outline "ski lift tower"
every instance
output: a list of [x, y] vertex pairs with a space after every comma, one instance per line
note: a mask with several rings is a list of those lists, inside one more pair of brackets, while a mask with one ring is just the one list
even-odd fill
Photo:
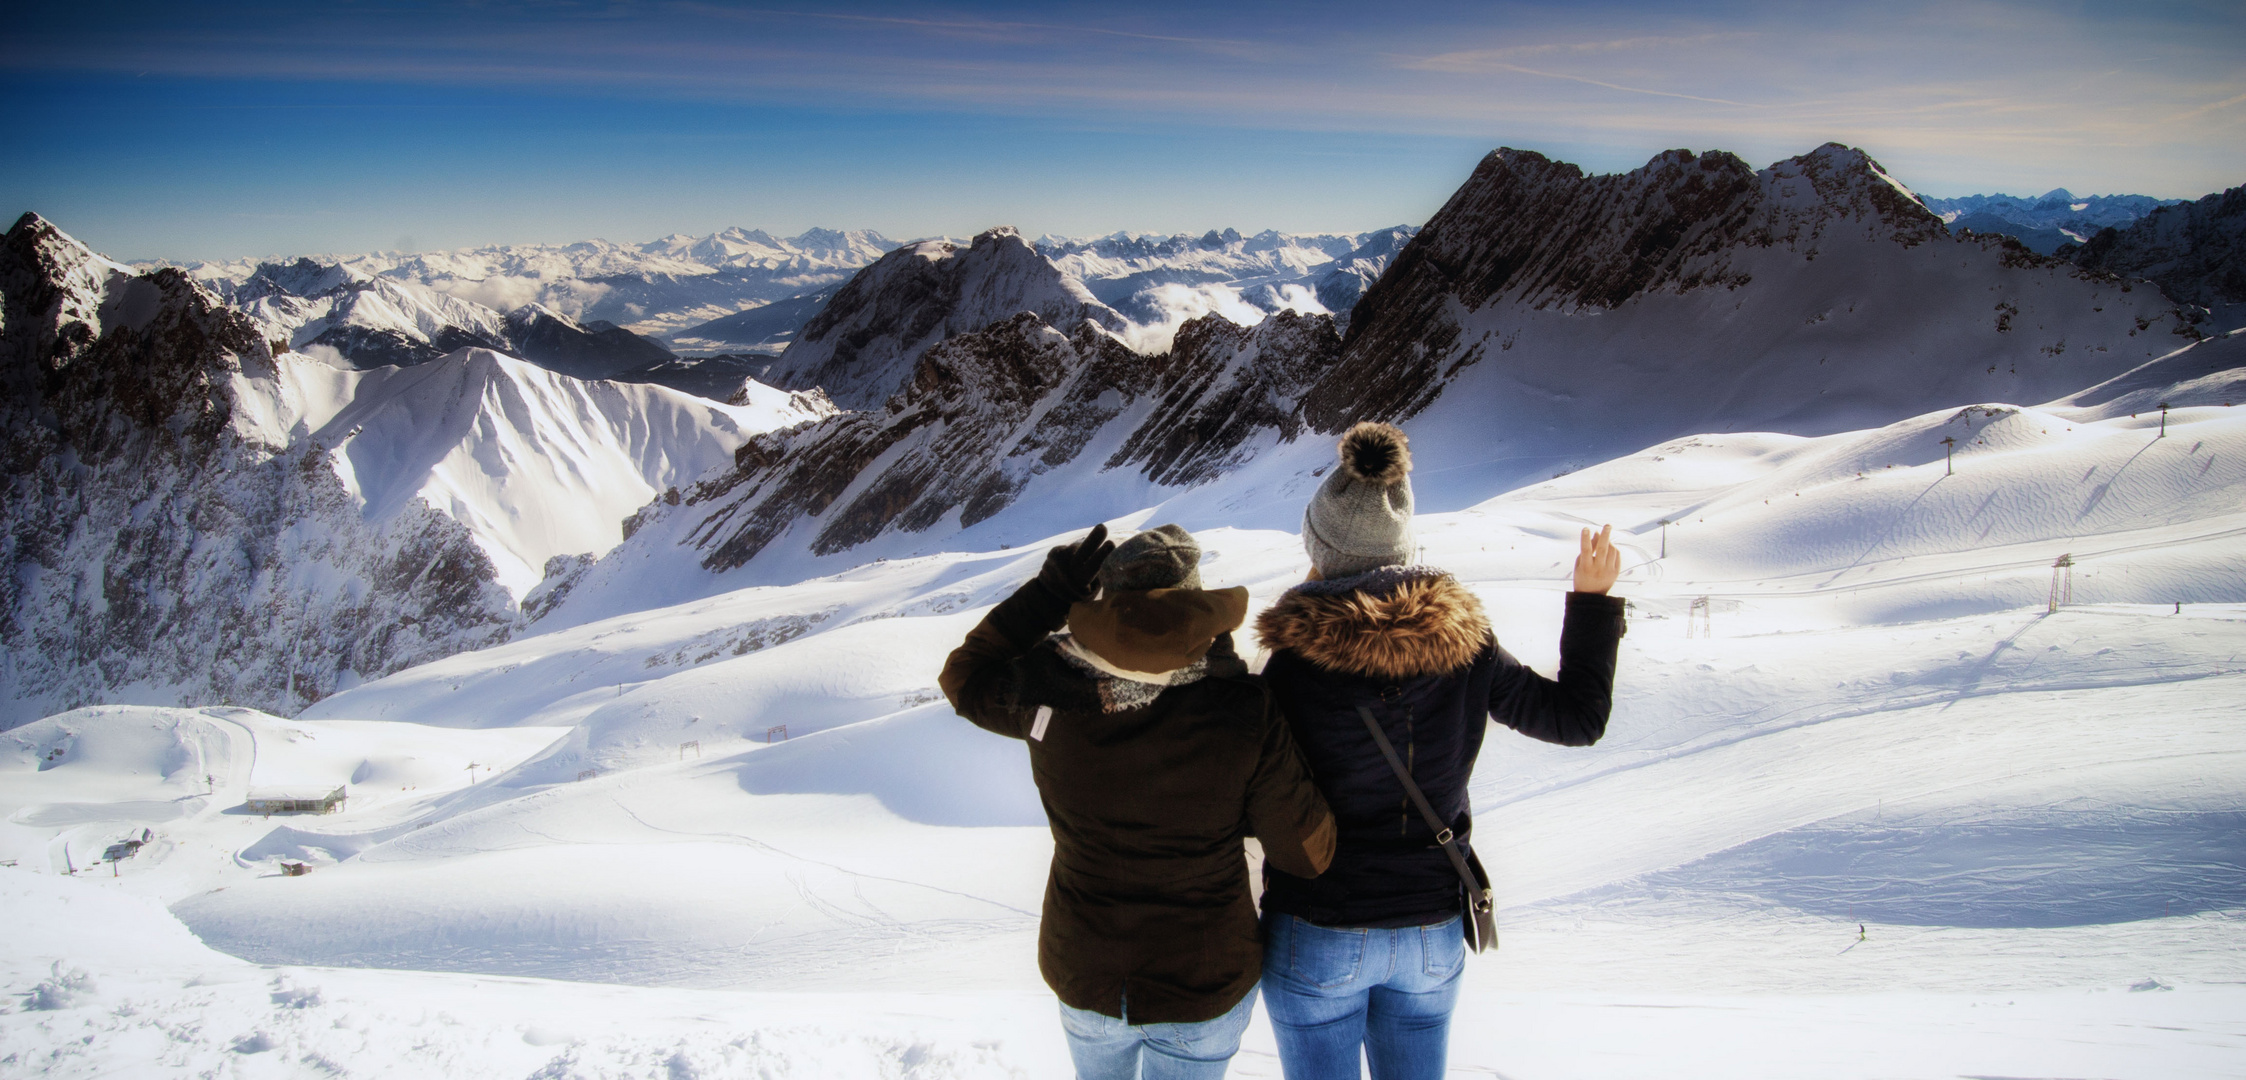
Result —
[[2053, 564], [2054, 571], [2047, 609], [2047, 613], [2055, 613], [2061, 606], [2072, 603], [2072, 583], [2074, 563], [2069, 552], [2060, 556]]

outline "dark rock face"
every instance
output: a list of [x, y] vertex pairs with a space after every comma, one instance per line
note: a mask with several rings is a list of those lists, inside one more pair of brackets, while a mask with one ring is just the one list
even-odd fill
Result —
[[911, 380], [920, 354], [938, 342], [1027, 310], [1051, 326], [1069, 330], [1087, 321], [1115, 330], [1123, 329], [1123, 319], [1036, 252], [1010, 227], [980, 233], [968, 248], [946, 241], [926, 241], [893, 250], [852, 278], [796, 336], [765, 379], [784, 390], [823, 388], [840, 408], [861, 409], [876, 407]]
[[706, 357], [671, 357], [650, 365], [609, 376], [613, 381], [656, 384], [707, 399], [747, 405], [747, 399], [733, 400], [743, 394], [749, 381], [757, 378], [773, 364], [773, 357], [720, 354]]
[[[1759, 173], [1728, 152], [1668, 151], [1632, 173], [1596, 176], [1532, 152], [1501, 149], [1487, 156], [1468, 181], [1404, 249], [1353, 310], [1344, 358], [1309, 395], [1304, 410], [1317, 430], [1338, 432], [1359, 419], [1395, 420], [1421, 411], [1439, 392], [1460, 341], [1452, 304], [1471, 311], [1502, 301], [1534, 307], [1611, 309], [1641, 292], [1739, 286], [1749, 279], [1724, 257], [1732, 248], [1783, 243], [1814, 248], [1821, 230], [1836, 221], [1874, 218], [1888, 238], [1909, 246], [1945, 235], [1940, 219], [1896, 187], [1869, 178], [1862, 153], [1830, 144]], [[1775, 189], [1788, 182], [1809, 189], [1783, 200]]]
[[253, 706], [285, 715], [359, 679], [506, 639], [516, 623], [513, 605], [464, 527], [422, 506], [379, 531], [370, 528], [319, 447], [307, 440], [279, 448], [245, 436], [237, 422], [242, 388], [275, 378], [271, 353], [251, 322], [175, 269], [136, 277], [106, 262], [35, 215], [25, 215], [0, 244], [0, 288], [6, 320], [0, 338], [0, 458], [8, 476], [0, 496], [0, 641], [7, 681], [0, 719], [21, 720], [103, 700], [127, 686], [136, 699]]
[[1170, 354], [1138, 355], [1097, 325], [1083, 324], [1067, 335], [1027, 311], [927, 349], [915, 366], [911, 382], [877, 412], [846, 413], [810, 425], [755, 437], [736, 453], [737, 472], [686, 491], [677, 509], [653, 504], [641, 512], [645, 520], [676, 513], [699, 521], [686, 535], [709, 570], [722, 571], [743, 565], [792, 527], [816, 528], [807, 545], [816, 554], [834, 554], [891, 531], [922, 532], [957, 515], [959, 527], [970, 527], [1008, 508], [1036, 476], [1079, 461], [1094, 438], [1135, 410], [1143, 415], [1099, 469], [1132, 471], [1158, 483], [1179, 485], [1211, 480], [1242, 461], [1251, 440], [1275, 430], [1285, 438], [1300, 430], [1292, 399], [1340, 349], [1329, 317], [1281, 313], [1250, 330], [1213, 316], [1185, 324]]
[[1185, 487], [1214, 480], [1246, 460], [1240, 455], [1249, 440], [1266, 431], [1276, 431], [1281, 439], [1292, 442], [1304, 429], [1299, 407], [1302, 392], [1334, 364], [1341, 347], [1330, 316], [1306, 316], [1285, 310], [1250, 329], [1217, 317], [1205, 317], [1184, 324], [1152, 390], [1158, 399], [1154, 412], [1107, 463], [1108, 468], [1138, 467], [1151, 481]]
[[611, 379], [628, 372], [673, 360], [673, 354], [659, 344], [602, 320], [581, 324], [537, 305], [526, 305], [506, 317], [512, 348], [505, 350], [557, 373], [581, 379]]
[[426, 340], [420, 340], [393, 329], [343, 324], [329, 327], [297, 347], [323, 346], [334, 349], [361, 369], [388, 366], [411, 366], [436, 360], [459, 348], [480, 347], [509, 352], [509, 347], [493, 335], [450, 325], [440, 328]]
[[[2106, 228], [2070, 255], [2078, 266], [2130, 278], [2150, 278], [2173, 300], [2217, 310], [2246, 302], [2246, 187], [2241, 185], [2191, 203], [2158, 208], [2124, 229]], [[2225, 321], [2237, 323], [2238, 315]]]

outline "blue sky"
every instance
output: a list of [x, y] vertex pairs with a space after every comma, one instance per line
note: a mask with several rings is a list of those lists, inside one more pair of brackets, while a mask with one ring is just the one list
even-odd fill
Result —
[[742, 4], [496, 0], [470, 4], [28, 4], [0, 38], [0, 98], [17, 136], [0, 171], [0, 211], [37, 210], [104, 251], [125, 258], [196, 258], [706, 233], [733, 223], [790, 234], [808, 226], [871, 227], [901, 239], [1012, 224], [1027, 232], [1352, 230], [1426, 219], [1491, 147], [1527, 147], [1599, 172], [1629, 170], [1667, 147], [1732, 150], [1759, 166], [1833, 139], [1862, 147], [1927, 195], [2049, 190], [2193, 197], [2246, 181], [2246, 4], [1458, 4]]

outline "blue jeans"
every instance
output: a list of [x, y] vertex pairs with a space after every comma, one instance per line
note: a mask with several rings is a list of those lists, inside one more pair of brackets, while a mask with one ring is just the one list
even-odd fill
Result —
[[1436, 924], [1395, 929], [1323, 927], [1277, 912], [1267, 920], [1262, 993], [1273, 1027], [1286, 1080], [1358, 1080], [1360, 1045], [1373, 1080], [1440, 1080], [1446, 1069], [1448, 1028], [1464, 964], [1465, 948], [1458, 916]]
[[1060, 1005], [1062, 1021], [1079, 1080], [1203, 1080], [1221, 1080], [1252, 1017], [1256, 995], [1252, 989], [1231, 1010], [1211, 1020], [1194, 1023], [1154, 1023], [1138, 1025], [1097, 1012]]

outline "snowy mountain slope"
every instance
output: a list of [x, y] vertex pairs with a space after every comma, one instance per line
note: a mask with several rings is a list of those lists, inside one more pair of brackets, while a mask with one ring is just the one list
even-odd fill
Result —
[[361, 367], [422, 363], [466, 346], [503, 347], [510, 334], [506, 322], [492, 309], [413, 285], [365, 275], [348, 266], [318, 264], [307, 258], [292, 264], [263, 264], [234, 292], [234, 304], [261, 324], [266, 334], [293, 349], [324, 349]]
[[370, 277], [349, 266], [301, 259], [291, 264], [266, 263], [233, 293], [234, 304], [262, 324], [267, 335], [285, 347], [321, 353], [360, 368], [407, 366], [431, 361], [465, 346], [505, 351], [571, 377], [590, 379], [627, 377], [675, 359], [663, 345], [601, 320], [584, 324], [534, 302], [504, 314], [418, 285]]
[[[422, 288], [502, 313], [534, 305], [563, 320], [616, 322], [636, 334], [658, 336], [688, 356], [736, 351], [779, 353], [854, 271], [900, 245], [870, 232], [814, 229], [792, 239], [776, 239], [761, 231], [734, 228], [706, 237], [672, 236], [632, 247], [599, 241], [560, 246], [527, 245], [408, 255], [376, 253], [263, 264], [251, 261], [190, 264], [192, 275], [245, 307], [272, 292], [276, 279], [299, 298], [376, 279]], [[1373, 233], [1346, 235], [1260, 233], [1246, 238], [1229, 229], [1193, 236], [1154, 237], [1122, 233], [1094, 239], [1040, 237], [1036, 248], [1104, 301], [1127, 308], [1136, 347], [1160, 352], [1183, 321], [1217, 311], [1248, 325], [1277, 310], [1344, 312], [1413, 229], [1403, 226]], [[268, 303], [256, 312], [286, 322], [289, 304]]]
[[1627, 175], [1591, 177], [1528, 152], [1495, 151], [1356, 307], [1341, 361], [1303, 398], [1303, 415], [1314, 429], [1333, 431], [1358, 418], [1444, 417], [1444, 423], [1480, 423], [1492, 436], [1470, 455], [1444, 455], [1430, 467], [1479, 469], [1506, 485], [1573, 468], [1689, 431], [1773, 430], [1820, 435], [1971, 400], [2044, 401], [2141, 364], [2192, 340], [2192, 331], [2164, 297], [1993, 241], [1949, 238], [1938, 220], [1862, 152], [1832, 145], [1755, 172], [1728, 154], [1672, 152]]
[[484, 349], [464, 349], [437, 362], [344, 373], [306, 357], [283, 357], [282, 374], [268, 394], [286, 396], [286, 386], [318, 397], [276, 407], [270, 423], [279, 442], [299, 423], [325, 452], [371, 524], [381, 526], [426, 504], [464, 524], [492, 561], [498, 582], [520, 598], [539, 582], [547, 561], [557, 555], [606, 551], [622, 538], [621, 523], [650, 500], [728, 461], [749, 434], [814, 420], [826, 413], [821, 404], [752, 383], [744, 405], [724, 405], [652, 385], [576, 379]]
[[896, 249], [852, 278], [792, 340], [765, 377], [765, 382], [787, 389], [823, 388], [839, 408], [868, 410], [904, 387], [921, 352], [941, 341], [1026, 311], [1065, 333], [1087, 322], [1115, 332], [1125, 328], [1125, 321], [1023, 241], [1015, 230], [1003, 227], [984, 232], [966, 246], [949, 240], [924, 241]]
[[[363, 370], [294, 351], [274, 356], [259, 328], [174, 271], [136, 279], [33, 217], [12, 233], [8, 354], [11, 455], [22, 464], [8, 495], [5, 716], [16, 721], [88, 702], [250, 701], [289, 713], [343, 685], [469, 645], [504, 640], [546, 568], [565, 574], [623, 537], [622, 523], [644, 504], [726, 462], [748, 434], [812, 421], [833, 411], [823, 400], [746, 383], [727, 405], [652, 385], [580, 380], [483, 349], [465, 348], [435, 361]], [[356, 280], [335, 268], [300, 263], [267, 285], [318, 288]], [[541, 314], [520, 324], [551, 329], [560, 319]], [[560, 580], [542, 594], [549, 602], [567, 589]]]
[[[2246, 579], [2240, 572], [2246, 420], [2196, 389], [2188, 354], [2167, 361], [2169, 422], [2081, 405], [1975, 407], [1827, 437], [1701, 434], [1421, 521], [1427, 561], [1453, 569], [1483, 596], [1509, 649], [1550, 671], [1566, 563], [1579, 522], [1614, 521], [1630, 565], [1620, 591], [1634, 602], [1610, 737], [1586, 751], [1494, 737], [1476, 776], [1477, 838], [1506, 902], [1504, 963], [1476, 967], [1466, 1016], [1496, 1017], [1511, 987], [1594, 996], [1759, 994], [1740, 1007], [1781, 1028], [1790, 996], [1848, 994], [1859, 1020], [1873, 995], [2017, 993], [2159, 980], [2189, 989], [2238, 977], [2246, 866], [2233, 821], [2246, 811], [2246, 747], [2227, 715], [2245, 677]], [[261, 763], [294, 730], [301, 761], [337, 773], [380, 756], [336, 741], [404, 725], [528, 730], [488, 780], [283, 824], [214, 814], [140, 823], [189, 758], [154, 731], [113, 752], [153, 710], [103, 710], [45, 722], [0, 768], [36, 766], [74, 724], [70, 747], [0, 834], [18, 860], [72, 829], [74, 852], [145, 827], [169, 844], [121, 867], [124, 886], [162, 896], [205, 939], [265, 962], [343, 964], [846, 994], [941, 983], [963, 993], [1035, 990], [1030, 941], [1048, 847], [1020, 748], [951, 717], [932, 687], [943, 654], [1042, 557], [1025, 550], [941, 554], [574, 625], [408, 670], [323, 701], [296, 723], [241, 716]], [[1268, 602], [1303, 572], [1299, 538], [1281, 531], [1207, 530], [1204, 575]], [[2075, 555], [2074, 605], [2044, 612], [2053, 558]], [[284, 857], [315, 866], [302, 880], [254, 876]], [[1937, 438], [1972, 431], [1948, 475]], [[413, 767], [461, 774], [448, 758]]]
[[0, 343], [0, 430], [10, 479], [0, 494], [7, 568], [0, 584], [0, 724], [24, 721], [82, 703], [123, 699], [256, 702], [287, 711], [368, 676], [506, 637], [516, 623], [512, 604], [465, 527], [422, 506], [369, 525], [319, 447], [261, 436], [272, 398], [244, 399], [245, 389], [278, 375], [267, 344], [253, 324], [175, 270], [135, 277], [102, 259], [34, 214], [12, 227], [0, 255], [6, 321]]
[[[1495, 732], [1474, 779], [1478, 846], [1498, 880], [1505, 950], [1470, 971], [1454, 1061], [1510, 1075], [1529, 1067], [1621, 1078], [1685, 1044], [1699, 1048], [1685, 1075], [2012, 1075], [2221, 1076], [2246, 1050], [2246, 1034], [2218, 995], [2246, 972], [2237, 926], [2246, 915], [2246, 742], [2230, 714], [2246, 680], [2246, 427], [2244, 335], [2204, 342], [2039, 407], [1979, 404], [1830, 436], [1700, 433], [1420, 520], [1426, 561], [1452, 569], [1482, 596], [1507, 647], [1549, 673], [1575, 529], [1614, 521], [1632, 607], [1609, 736], [1592, 749], [1550, 747]], [[0, 735], [0, 858], [43, 872], [145, 828], [153, 840], [112, 878], [8, 888], [8, 910], [48, 918], [64, 885], [160, 899], [202, 939], [262, 963], [377, 966], [466, 976], [255, 967], [254, 992], [225, 996], [234, 966], [186, 950], [145, 912], [156, 954], [216, 988], [162, 986], [74, 944], [0, 970], [9, 988], [82, 1003], [0, 1018], [9, 1042], [71, 1062], [105, 1060], [78, 1033], [153, 1031], [118, 1013], [204, 1009], [292, 1054], [325, 1047], [326, 1015], [372, 1024], [392, 1061], [455, 1038], [397, 1003], [456, 992], [496, 1024], [574, 1010], [669, 1015], [645, 991], [493, 981], [526, 975], [701, 989], [700, 1016], [747, 988], [819, 1002], [818, 1020], [788, 1028], [774, 1002], [646, 1044], [592, 1025], [571, 1064], [747, 1060], [725, 1046], [859, 1046], [895, 1007], [881, 996], [944, 986], [949, 1030], [988, 1032], [995, 1061], [1033, 1074], [1065, 1067], [1034, 972], [1034, 925], [1049, 845], [1021, 749], [951, 716], [932, 685], [943, 654], [1079, 523], [1081, 508], [1019, 504], [1001, 516], [1060, 523], [1025, 547], [866, 563], [826, 577], [572, 623], [413, 668], [323, 700], [294, 722], [237, 710], [86, 709]], [[1283, 531], [1210, 528], [1202, 574], [1268, 603], [1304, 572], [1299, 537]], [[345, 813], [271, 820], [227, 812], [255, 783], [350, 783]], [[1659, 1004], [1693, 1022], [1604, 1056], [1582, 1048], [1623, 1004]], [[1474, 1035], [1519, 1024], [1531, 994], [1571, 1034]], [[651, 562], [639, 600], [659, 603], [664, 575], [691, 593], [707, 572]], [[1414, 451], [1437, 455], [1480, 430], [1420, 424]], [[2071, 604], [2045, 611], [2057, 555], [2074, 556]], [[1268, 1033], [1259, 1026], [1235, 1071], [1269, 1070]], [[180, 1038], [180, 1053], [222, 1053], [229, 1036]], [[283, 859], [313, 866], [303, 878], [269, 876]], [[1052, 332], [1024, 319], [1023, 348]]]
[[1336, 316], [1337, 327], [1346, 332], [1349, 314], [1363, 294], [1381, 275], [1418, 229], [1410, 226], [1399, 226], [1363, 236], [1360, 245], [1335, 260], [1330, 270], [1318, 281], [1315, 295], [1320, 305]]

